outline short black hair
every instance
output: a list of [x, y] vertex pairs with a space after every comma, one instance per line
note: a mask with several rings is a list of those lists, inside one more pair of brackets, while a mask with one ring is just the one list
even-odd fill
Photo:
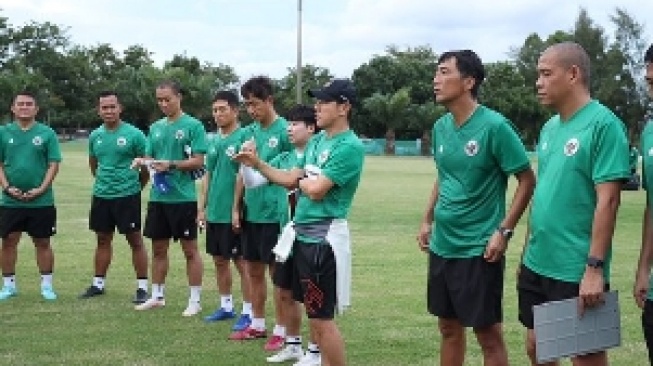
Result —
[[259, 99], [264, 100], [272, 96], [274, 91], [272, 81], [269, 77], [265, 76], [257, 76], [251, 78], [241, 86], [241, 96], [246, 99], [250, 97], [254, 97]]
[[651, 44], [645, 53], [644, 60], [647, 63], [653, 63], [653, 44]]
[[35, 93], [29, 90], [23, 90], [15, 94], [12, 105], [16, 100], [18, 96], [25, 96], [29, 97], [34, 100], [36, 106], [37, 104], [38, 106], [38, 101]]
[[289, 121], [299, 121], [303, 122], [307, 126], [313, 126], [316, 134], [320, 129], [317, 125], [316, 117], [315, 108], [305, 105], [297, 105], [292, 108], [286, 113], [286, 119]]
[[456, 50], [454, 51], [449, 51], [442, 54], [439, 58], [437, 63], [438, 65], [452, 58], [456, 60], [456, 66], [462, 77], [472, 77], [475, 81], [475, 83], [471, 90], [471, 93], [474, 98], [478, 97], [480, 87], [485, 78], [485, 71], [484, 66], [479, 56], [473, 50]]
[[98, 99], [111, 96], [115, 96], [118, 100], [119, 98], [119, 96], [117, 92], [112, 90], [105, 90], [98, 93]]
[[218, 91], [215, 95], [213, 99], [213, 103], [214, 103], [219, 100], [224, 101], [226, 101], [230, 107], [234, 108], [238, 108], [239, 104], [239, 100], [238, 97], [235, 92], [231, 91], [224, 90], [222, 91]]
[[182, 88], [180, 83], [174, 80], [168, 79], [162, 81], [157, 85], [156, 89], [162, 89], [167, 88], [172, 90], [175, 94], [183, 96], [184, 92], [183, 88]]

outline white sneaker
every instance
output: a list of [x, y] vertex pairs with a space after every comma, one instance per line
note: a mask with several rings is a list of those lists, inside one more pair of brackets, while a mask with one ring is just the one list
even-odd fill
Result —
[[298, 360], [298, 362], [294, 363], [293, 366], [321, 366], [321, 353], [313, 353], [307, 350], [301, 359]]
[[182, 316], [186, 317], [190, 317], [198, 314], [202, 309], [199, 302], [189, 302], [187, 308], [183, 311]]
[[135, 310], [140, 311], [153, 309], [163, 307], [165, 306], [165, 300], [163, 299], [155, 298], [151, 298], [149, 299], [143, 303], [135, 306]]
[[280, 363], [292, 360], [299, 361], [303, 356], [303, 351], [300, 345], [286, 345], [282, 350], [275, 354], [266, 358], [267, 362], [272, 363]]

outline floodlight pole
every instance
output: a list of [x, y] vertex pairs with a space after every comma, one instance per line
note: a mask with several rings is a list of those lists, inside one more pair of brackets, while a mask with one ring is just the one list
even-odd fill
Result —
[[302, 0], [297, 0], [298, 10], [297, 14], [298, 16], [297, 25], [298, 29], [297, 32], [297, 55], [296, 78], [296, 101], [298, 105], [302, 103], [302, 65], [302, 4]]

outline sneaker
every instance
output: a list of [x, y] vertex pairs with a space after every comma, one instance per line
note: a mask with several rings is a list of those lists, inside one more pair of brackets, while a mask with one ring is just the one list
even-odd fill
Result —
[[277, 351], [282, 349], [285, 343], [284, 337], [276, 335], [272, 335], [267, 341], [264, 347], [265, 351]]
[[259, 331], [255, 329], [250, 326], [243, 330], [232, 333], [229, 337], [230, 340], [251, 340], [265, 338], [268, 336], [266, 330]]
[[140, 311], [148, 310], [166, 306], [165, 305], [165, 300], [162, 298], [150, 298], [143, 303], [135, 306], [135, 310]]
[[245, 330], [247, 328], [251, 325], [251, 316], [247, 314], [241, 314], [241, 315], [235, 323], [232, 328], [232, 330], [236, 332], [239, 331]]
[[297, 362], [292, 365], [294, 366], [321, 366], [321, 353], [315, 353], [308, 351], [306, 351], [302, 358]]
[[229, 311], [227, 311], [223, 308], [219, 308], [212, 314], [204, 318], [205, 322], [213, 322], [225, 320], [234, 318], [235, 314], [233, 310]]
[[182, 316], [186, 317], [190, 317], [198, 314], [202, 309], [199, 302], [189, 302], [189, 303], [186, 309], [182, 312]]
[[16, 287], [8, 286], [4, 286], [0, 292], [0, 301], [6, 300], [17, 295], [17, 291]]
[[266, 358], [267, 362], [272, 363], [280, 363], [293, 360], [296, 361], [300, 360], [304, 356], [301, 345], [286, 345], [281, 351], [273, 355]]
[[79, 296], [80, 299], [85, 299], [105, 294], [105, 290], [97, 287], [93, 285], [91, 285], [81, 294]]
[[137, 304], [142, 304], [146, 302], [148, 300], [149, 296], [147, 290], [140, 288], [138, 288], [132, 301], [132, 303]]
[[46, 286], [41, 286], [41, 294], [44, 299], [50, 301], [56, 300], [57, 296], [53, 289], [51, 285], [44, 285]]

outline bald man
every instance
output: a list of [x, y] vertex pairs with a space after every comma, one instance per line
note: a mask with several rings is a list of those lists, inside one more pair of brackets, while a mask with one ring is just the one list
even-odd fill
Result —
[[[526, 349], [532, 364], [536, 365], [535, 339], [533, 329], [533, 305], [580, 296], [581, 308], [591, 308], [601, 303], [604, 292], [608, 287], [612, 240], [620, 197], [621, 183], [629, 177], [628, 146], [624, 124], [613, 112], [590, 96], [590, 64], [588, 55], [580, 45], [567, 42], [553, 45], [544, 51], [538, 62], [537, 97], [542, 105], [552, 108], [557, 114], [547, 121], [541, 131], [537, 154], [539, 167], [529, 224], [529, 231], [518, 278], [519, 320], [527, 328]], [[607, 365], [607, 355], [605, 351], [571, 358], [573, 365]]]

